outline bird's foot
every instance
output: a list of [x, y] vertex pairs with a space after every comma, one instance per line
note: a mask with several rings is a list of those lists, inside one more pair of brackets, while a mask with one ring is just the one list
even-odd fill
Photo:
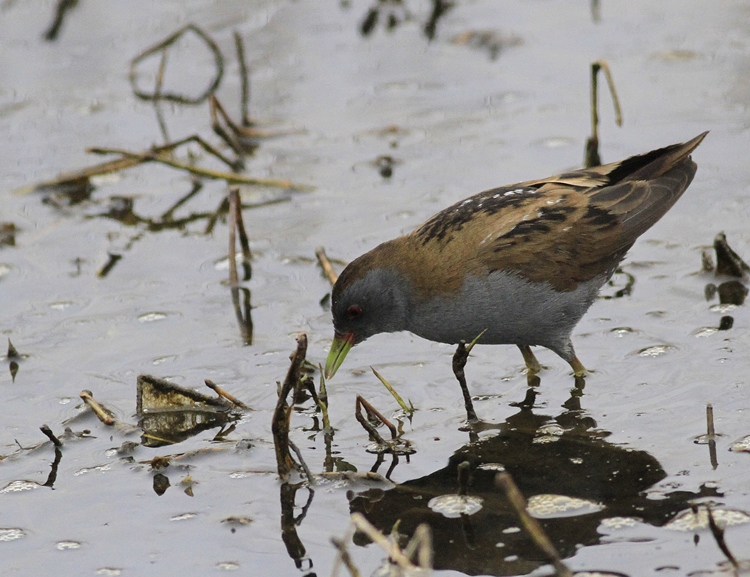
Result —
[[574, 376], [581, 379], [585, 377], [589, 374], [589, 371], [585, 368], [577, 357], [575, 357], [569, 363], [572, 368], [574, 372]]
[[542, 369], [541, 365], [528, 345], [517, 345], [522, 354], [526, 365], [527, 371], [527, 375], [534, 376], [538, 374]]

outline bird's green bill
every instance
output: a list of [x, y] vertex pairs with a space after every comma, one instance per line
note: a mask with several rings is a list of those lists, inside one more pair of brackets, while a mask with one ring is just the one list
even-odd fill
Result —
[[343, 362], [354, 343], [354, 333], [349, 332], [342, 335], [335, 333], [332, 345], [326, 361], [325, 372], [326, 379], [329, 379], [333, 377]]

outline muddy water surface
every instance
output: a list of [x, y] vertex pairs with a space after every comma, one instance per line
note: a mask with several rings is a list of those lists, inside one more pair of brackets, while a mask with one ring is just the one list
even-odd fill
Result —
[[[438, 20], [432, 41], [425, 34], [433, 3], [238, 1], [81, 3], [68, 15], [55, 43], [42, 40], [55, 3], [7, 0], [0, 11], [0, 223], [14, 223], [14, 242], [0, 245], [0, 334], [11, 339], [22, 358], [2, 360], [0, 380], [0, 574], [204, 575], [229, 569], [257, 575], [330, 574], [337, 553], [329, 538], [347, 536], [350, 512], [361, 511], [386, 534], [400, 518], [400, 532], [409, 537], [421, 521], [433, 526], [436, 568], [443, 574], [542, 574], [551, 572], [492, 483], [498, 463], [511, 472], [571, 569], [604, 569], [631, 575], [718, 574], [725, 558], [708, 529], [691, 526], [690, 504], [711, 503], [727, 526], [726, 543], [739, 559], [749, 558], [749, 455], [728, 449], [750, 432], [748, 309], [706, 299], [705, 286], [723, 281], [701, 271], [701, 249], [723, 230], [736, 251], [749, 258], [750, 11], [742, 1], [708, 4], [693, 0], [602, 2], [597, 23], [587, 2], [460, 0]], [[298, 331], [309, 334], [309, 360], [323, 363], [331, 337], [330, 314], [320, 302], [330, 290], [315, 261], [315, 246], [342, 263], [415, 226], [441, 208], [481, 189], [579, 167], [589, 124], [589, 64], [599, 58], [610, 62], [623, 108], [624, 126], [616, 129], [607, 93], [600, 94], [602, 158], [606, 162], [712, 131], [693, 157], [700, 166], [694, 183], [673, 210], [634, 246], [622, 268], [636, 279], [630, 296], [597, 301], [573, 334], [577, 352], [592, 373], [581, 390], [558, 357], [540, 350], [544, 370], [533, 409], [512, 406], [527, 394], [522, 359], [513, 347], [476, 347], [466, 370], [478, 414], [489, 426], [471, 444], [459, 390], [450, 369], [452, 349], [405, 334], [379, 335], [353, 351], [329, 387], [336, 470], [386, 473], [392, 482], [327, 477], [313, 487], [282, 485], [277, 478], [270, 418]], [[18, 189], [103, 160], [84, 151], [93, 145], [141, 151], [162, 141], [152, 104], [135, 99], [128, 83], [129, 59], [191, 21], [210, 33], [227, 59], [218, 97], [239, 118], [239, 83], [232, 31], [244, 37], [252, 81], [251, 114], [261, 128], [285, 134], [263, 141], [246, 164], [246, 174], [313, 186], [305, 193], [243, 187], [244, 213], [254, 255], [252, 280], [242, 283], [252, 296], [253, 344], [240, 335], [227, 283], [227, 223], [204, 235], [207, 218], [159, 231], [148, 225], [192, 189], [187, 174], [150, 164], [98, 179], [91, 194], [75, 198], [54, 191], [20, 194]], [[80, 404], [79, 393], [87, 388], [123, 422], [136, 423], [136, 377], [145, 372], [194, 388], [211, 378], [251, 406], [232, 427], [212, 428], [174, 445], [151, 448], [138, 431], [106, 427]], [[379, 463], [353, 413], [360, 393], [389, 417], [401, 419], [416, 454]], [[164, 87], [200, 93], [214, 72], [211, 54], [193, 38], [170, 54]], [[292, 418], [292, 437], [315, 474], [324, 471], [325, 445], [313, 403], [300, 403]], [[165, 122], [173, 140], [197, 133], [216, 144], [206, 104], [193, 107], [163, 104]], [[446, 517], [432, 499], [457, 492], [457, 465], [468, 460], [473, 472], [469, 493], [482, 498], [482, 509], [470, 516]], [[216, 211], [228, 189], [223, 182], [205, 180], [202, 191], [175, 211], [175, 219]], [[364, 575], [382, 565], [386, 554], [356, 534], [348, 550]], [[370, 372], [373, 365], [418, 409], [410, 422]], [[718, 432], [714, 453], [695, 439], [706, 432], [705, 404], [712, 403]], [[44, 422], [60, 435], [66, 426], [79, 436], [65, 438], [59, 456], [38, 429]], [[146, 460], [189, 452], [156, 471]], [[382, 177], [376, 159], [392, 157], [392, 176]], [[105, 277], [98, 276], [110, 253], [122, 256]], [[377, 22], [363, 35], [369, 9], [381, 6]], [[722, 316], [734, 318], [731, 330], [717, 331]], [[626, 285], [618, 274], [606, 297]]]

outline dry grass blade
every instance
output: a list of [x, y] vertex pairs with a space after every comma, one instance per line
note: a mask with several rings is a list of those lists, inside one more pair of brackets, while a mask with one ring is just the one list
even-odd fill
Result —
[[403, 399], [397, 392], [393, 386], [381, 375], [372, 367], [370, 367], [374, 374], [386, 388], [391, 394], [405, 413], [410, 417], [414, 414], [415, 409], [411, 401], [409, 399], [409, 406], [407, 406]]

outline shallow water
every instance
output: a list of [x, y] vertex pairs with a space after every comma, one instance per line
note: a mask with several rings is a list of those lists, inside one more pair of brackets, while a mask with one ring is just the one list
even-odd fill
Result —
[[[564, 495], [597, 505], [540, 517], [544, 526], [573, 570], [602, 569], [640, 576], [719, 571], [723, 556], [708, 530], [671, 530], [668, 521], [698, 501], [731, 511], [748, 510], [749, 455], [728, 448], [750, 432], [747, 426], [750, 318], [744, 305], [730, 310], [704, 298], [705, 284], [719, 282], [700, 270], [702, 249], [722, 230], [737, 253], [750, 258], [750, 166], [747, 162], [750, 90], [750, 9], [740, 0], [710, 6], [695, 0], [604, 2], [596, 24], [587, 3], [564, 0], [458, 2], [438, 23], [435, 39], [428, 41], [423, 30], [432, 3], [405, 2], [410, 16], [388, 32], [382, 19], [366, 38], [360, 30], [369, 2], [201, 1], [82, 3], [68, 15], [56, 43], [41, 40], [55, 3], [6, 1], [0, 13], [1, 222], [15, 223], [15, 246], [0, 245], [0, 330], [22, 354], [15, 379], [3, 368], [0, 446], [0, 574], [199, 575], [233, 569], [255, 574], [330, 574], [336, 554], [329, 538], [347, 535], [350, 511], [363, 511], [386, 534], [400, 517], [404, 534], [424, 520], [432, 525], [440, 574], [520, 574], [549, 572], [494, 486], [492, 463], [504, 464], [527, 496]], [[476, 347], [466, 370], [478, 414], [491, 425], [471, 444], [459, 390], [450, 368], [453, 349], [405, 334], [377, 336], [353, 350], [328, 389], [337, 467], [366, 472], [377, 463], [366, 434], [353, 417], [357, 393], [391, 418], [399, 409], [368, 369], [374, 365], [418, 410], [403, 426], [417, 453], [399, 461], [388, 476], [399, 487], [367, 481], [323, 480], [310, 491], [279, 484], [270, 427], [277, 382], [284, 379], [296, 332], [308, 333], [310, 361], [323, 363], [332, 335], [329, 312], [318, 303], [331, 290], [314, 260], [315, 246], [342, 262], [416, 226], [443, 206], [488, 187], [547, 175], [580, 165], [589, 125], [589, 64], [598, 58], [610, 62], [624, 112], [624, 127], [615, 128], [608, 95], [601, 91], [601, 155], [606, 162], [712, 131], [694, 155], [698, 174], [681, 201], [633, 247], [623, 267], [636, 278], [631, 296], [598, 300], [573, 333], [577, 352], [592, 374], [580, 392], [563, 362], [546, 350], [538, 353], [545, 370], [532, 412], [510, 405], [523, 399], [527, 388], [521, 357], [513, 347]], [[190, 21], [213, 35], [228, 60], [219, 96], [236, 119], [239, 89], [232, 30], [244, 36], [252, 81], [251, 115], [265, 128], [289, 133], [263, 142], [247, 164], [247, 175], [288, 179], [316, 189], [297, 193], [243, 190], [245, 203], [281, 196], [285, 201], [243, 211], [254, 254], [252, 279], [243, 284], [252, 294], [253, 343], [246, 346], [235, 320], [227, 278], [227, 226], [222, 222], [204, 236], [205, 220], [161, 233], [106, 217], [119, 197], [131, 197], [138, 216], [159, 216], [192, 188], [189, 177], [168, 168], [145, 165], [99, 180], [91, 196], [75, 204], [57, 194], [19, 194], [17, 189], [102, 160], [84, 152], [91, 145], [141, 150], [162, 141], [151, 104], [133, 98], [127, 79], [129, 59]], [[106, 427], [80, 407], [79, 392], [87, 388], [123, 421], [135, 423], [136, 377], [145, 372], [194, 388], [210, 378], [252, 407], [220, 441], [210, 429], [174, 446], [139, 447], [124, 455], [111, 450], [141, 435]], [[447, 519], [426, 505], [432, 498], [456, 492], [456, 465], [466, 458], [475, 468], [469, 494], [483, 498], [483, 510], [469, 517]], [[174, 54], [166, 85], [202, 89], [211, 74], [211, 57], [190, 41]], [[324, 441], [309, 400], [292, 415], [292, 436], [314, 473], [323, 471]], [[174, 140], [197, 132], [214, 142], [207, 105], [163, 106], [169, 131]], [[214, 211], [226, 193], [225, 184], [208, 180], [199, 194], [175, 215]], [[56, 451], [37, 428], [45, 422], [59, 435], [66, 425], [91, 435], [65, 440], [52, 490], [46, 485]], [[365, 575], [383, 563], [384, 552], [356, 536], [348, 551]], [[172, 486], [157, 497], [149, 458], [211, 448], [160, 470]], [[726, 542], [738, 558], [748, 558], [750, 529], [727, 521]], [[718, 436], [713, 466], [708, 445], [693, 442], [706, 431], [705, 405], [712, 402]], [[491, 30], [500, 50], [452, 41], [461, 34]], [[383, 179], [374, 163], [383, 154], [394, 157], [393, 176]], [[110, 252], [123, 255], [106, 277], [96, 276]], [[713, 331], [725, 314], [735, 318], [731, 331]], [[377, 469], [388, 473], [390, 456]]]

